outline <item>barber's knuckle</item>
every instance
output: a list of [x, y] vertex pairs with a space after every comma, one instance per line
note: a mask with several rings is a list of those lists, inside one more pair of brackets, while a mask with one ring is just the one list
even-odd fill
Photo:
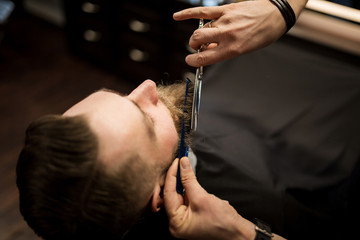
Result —
[[234, 21], [232, 16], [226, 15], [224, 15], [221, 19], [222, 24], [225, 26], [230, 26], [233, 22]]
[[196, 179], [196, 177], [192, 175], [183, 175], [182, 180], [184, 183], [188, 183], [191, 182]]
[[229, 15], [228, 13], [224, 13], [224, 15], [219, 18], [219, 22], [220, 22], [222, 27], [232, 27], [228, 25], [232, 22], [234, 22], [233, 16]]
[[192, 16], [196, 13], [196, 9], [192, 8], [188, 8], [190, 9], [186, 9], [186, 13], [190, 16]]
[[194, 31], [192, 35], [192, 40], [195, 41], [199, 41], [200, 40], [202, 35], [201, 33], [202, 32], [198, 30], [200, 29], [198, 29]]
[[199, 15], [203, 16], [208, 14], [208, 9], [204, 8], [199, 8]]
[[221, 34], [223, 38], [230, 42], [234, 42], [236, 40], [236, 36], [234, 30], [233, 32], [231, 28], [223, 28], [225, 29], [221, 29]]
[[237, 55], [237, 54], [239, 51], [239, 46], [237, 44], [233, 44], [231, 45], [230, 45], [228, 49], [229, 55], [234, 56], [232, 55]]
[[[217, 15], [217, 16], [221, 16], [226, 12], [227, 6], [221, 5], [217, 7], [215, 12], [214, 10], [213, 13]], [[225, 4], [228, 5], [230, 4]]]
[[205, 64], [207, 60], [207, 58], [204, 54], [200, 53], [198, 55], [197, 53], [196, 61], [199, 65], [200, 66], [206, 65]]
[[221, 28], [214, 28], [212, 29], [213, 33], [213, 36], [222, 36], [223, 32]]
[[241, 54], [243, 50], [243, 45], [241, 41], [241, 40], [234, 38], [236, 37], [231, 36], [230, 38], [235, 40], [231, 40], [231, 44], [228, 45], [227, 50], [229, 56], [234, 57], [232, 56], [237, 56]]

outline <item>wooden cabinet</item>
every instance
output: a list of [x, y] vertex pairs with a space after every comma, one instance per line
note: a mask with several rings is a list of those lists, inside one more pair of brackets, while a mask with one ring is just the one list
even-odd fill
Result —
[[194, 6], [185, 1], [165, 0], [146, 1], [140, 0], [123, 0], [119, 1], [105, 0], [65, 0], [66, 26], [67, 38], [71, 51], [95, 63], [113, 71], [130, 80], [140, 82], [148, 78], [158, 81], [164, 78], [164, 73], [168, 73], [170, 82], [179, 79], [183, 79], [187, 71], [192, 73], [196, 71], [184, 62], [185, 56], [189, 53], [188, 40], [192, 33], [197, 28], [198, 20], [175, 22], [172, 18], [173, 13], [179, 10]]

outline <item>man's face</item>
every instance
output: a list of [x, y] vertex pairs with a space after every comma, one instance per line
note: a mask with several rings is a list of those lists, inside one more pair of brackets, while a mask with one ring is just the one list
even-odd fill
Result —
[[177, 122], [177, 117], [171, 116], [168, 106], [174, 99], [170, 98], [166, 99], [167, 105], [159, 99], [155, 83], [148, 80], [139, 85], [129, 96], [123, 96], [115, 92], [107, 90], [101, 90], [92, 94], [69, 109], [64, 114], [64, 116], [86, 115], [90, 126], [98, 137], [100, 159], [105, 162], [110, 169], [116, 169], [121, 165], [122, 160], [132, 158], [135, 152], [140, 158], [151, 164], [160, 164], [164, 166], [169, 165], [173, 159], [176, 150], [178, 146], [179, 137], [174, 122], [174, 117]]

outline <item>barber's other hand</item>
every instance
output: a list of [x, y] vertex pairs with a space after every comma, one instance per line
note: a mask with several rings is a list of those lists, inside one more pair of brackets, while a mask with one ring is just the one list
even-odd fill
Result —
[[[210, 20], [214, 20], [211, 24], [211, 29], [207, 23], [204, 28], [195, 30], [189, 41], [189, 46], [196, 50], [203, 44], [211, 43], [207, 50], [186, 56], [186, 63], [194, 67], [210, 65], [217, 62], [235, 57], [242, 54], [247, 53], [266, 46], [275, 41], [285, 33], [286, 29], [286, 24], [279, 10], [268, 0], [248, 1], [213, 7], [196, 7], [183, 10], [174, 14], [173, 18], [178, 21], [194, 18], [202, 18]], [[296, 0], [302, 2], [303, 0]]]
[[165, 206], [169, 219], [169, 226], [171, 234], [175, 237], [186, 239], [219, 239], [224, 240], [229, 239], [233, 240], [240, 239], [255, 239], [255, 234], [254, 225], [249, 221], [241, 217], [231, 205], [226, 201], [220, 199], [215, 196], [208, 193], [201, 187], [197, 180], [187, 157], [181, 158], [181, 178], [185, 191], [184, 197], [176, 192], [176, 175], [178, 163], [178, 158], [174, 161], [167, 174], [164, 191]]

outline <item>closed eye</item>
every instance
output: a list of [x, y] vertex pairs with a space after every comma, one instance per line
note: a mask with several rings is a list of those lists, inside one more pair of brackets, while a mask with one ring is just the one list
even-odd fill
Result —
[[155, 139], [156, 137], [156, 136], [154, 128], [155, 123], [154, 118], [150, 115], [144, 112], [137, 103], [130, 99], [130, 103], [131, 101], [137, 108], [140, 111], [144, 118], [145, 124], [149, 133], [150, 138]]

